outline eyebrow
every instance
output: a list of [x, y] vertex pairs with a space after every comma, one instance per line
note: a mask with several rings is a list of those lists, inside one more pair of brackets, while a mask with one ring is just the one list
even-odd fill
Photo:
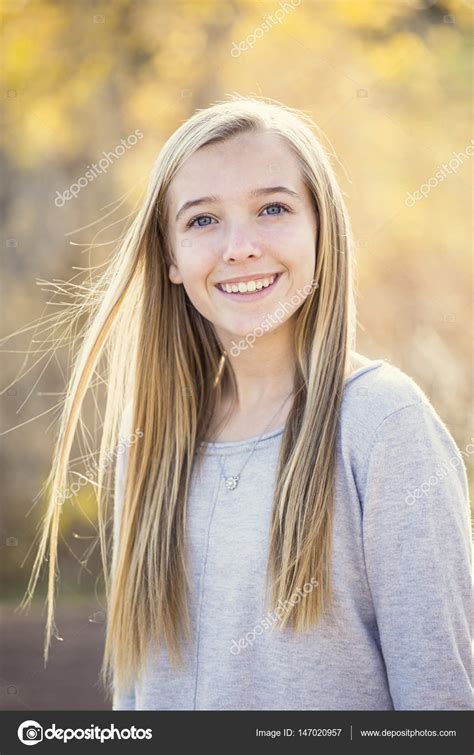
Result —
[[[284, 186], [275, 186], [273, 187], [265, 187], [253, 190], [248, 194], [249, 198], [257, 197], [274, 193], [284, 193], [297, 199], [301, 200], [301, 196], [296, 192]], [[217, 196], [211, 195], [185, 202], [177, 213], [175, 220], [178, 221], [181, 216], [184, 212], [192, 207], [201, 205], [205, 203], [216, 203], [222, 200]]]

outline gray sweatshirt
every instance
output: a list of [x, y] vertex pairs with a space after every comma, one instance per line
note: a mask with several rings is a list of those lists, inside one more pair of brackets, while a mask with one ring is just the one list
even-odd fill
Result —
[[[276, 619], [289, 607], [282, 604], [269, 611], [264, 607], [264, 579], [268, 555], [269, 529], [278, 453], [283, 427], [262, 435], [250, 457], [256, 439], [208, 444], [200, 480], [194, 471], [188, 503], [187, 536], [190, 549], [192, 644], [184, 649], [185, 669], [173, 672], [164, 649], [149, 648], [146, 674], [125, 695], [114, 694], [113, 710], [439, 710], [472, 709], [472, 677], [470, 623], [471, 598], [471, 542], [467, 481], [464, 460], [474, 449], [471, 443], [461, 452], [421, 388], [408, 375], [384, 360], [368, 361], [346, 380], [338, 427], [331, 572], [335, 611], [302, 636], [276, 627]], [[116, 477], [114, 538], [118, 532], [127, 452], [119, 458]], [[228, 476], [237, 474], [248, 459], [236, 489], [226, 488], [219, 460]], [[314, 580], [291, 598], [296, 603], [317, 586]], [[124, 412], [123, 437], [129, 433], [130, 412]]]

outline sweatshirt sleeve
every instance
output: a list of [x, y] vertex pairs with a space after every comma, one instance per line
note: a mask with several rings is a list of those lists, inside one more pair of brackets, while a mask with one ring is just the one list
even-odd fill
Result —
[[[472, 669], [470, 615], [472, 605], [470, 520], [467, 480], [463, 457], [446, 427], [429, 402], [421, 401], [393, 412], [379, 425], [369, 457], [363, 500], [363, 539], [366, 568], [394, 710], [463, 710], [472, 708]], [[469, 443], [462, 455], [472, 453], [473, 445]]]
[[[123, 498], [125, 473], [128, 459], [128, 447], [124, 442], [125, 448], [125, 452], [117, 454], [117, 459], [115, 471], [114, 502], [113, 535], [113, 541], [114, 545], [113, 554], [113, 564], [112, 569], [114, 572], [115, 564], [115, 545], [118, 541], [120, 522], [121, 510]], [[114, 689], [112, 705], [113, 710], [136, 710], [135, 687], [133, 684], [132, 687], [119, 695]], [[119, 445], [126, 440], [130, 432], [130, 414], [128, 406], [122, 420], [119, 438]]]

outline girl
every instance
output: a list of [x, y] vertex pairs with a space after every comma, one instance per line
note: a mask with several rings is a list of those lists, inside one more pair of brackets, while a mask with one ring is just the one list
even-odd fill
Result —
[[466, 470], [456, 444], [420, 387], [408, 376], [383, 359], [371, 360], [354, 351], [355, 316], [351, 266], [352, 240], [346, 208], [329, 161], [308, 115], [267, 99], [235, 96], [194, 114], [167, 140], [158, 158], [142, 208], [93, 296], [94, 315], [78, 356], [67, 395], [52, 477], [52, 497], [32, 578], [34, 585], [45, 553], [49, 555], [49, 605], [45, 656], [51, 639], [58, 528], [68, 457], [83, 400], [101, 354], [109, 357], [110, 370], [100, 460], [121, 437], [116, 467], [112, 565], [109, 574], [102, 500], [104, 464], [98, 463], [99, 530], [108, 600], [107, 629], [102, 680], [113, 697], [113, 709], [275, 709], [318, 710], [465, 709], [471, 706], [469, 612], [470, 588], [470, 547]]

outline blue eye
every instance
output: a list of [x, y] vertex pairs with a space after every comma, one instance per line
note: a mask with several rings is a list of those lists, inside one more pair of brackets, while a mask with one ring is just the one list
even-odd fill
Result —
[[[268, 205], [263, 209], [265, 210], [269, 210], [276, 209], [285, 211], [283, 212], [288, 212], [287, 208], [282, 204], [280, 203], [275, 203]], [[273, 215], [279, 215], [283, 213], [278, 212], [271, 212], [268, 214]]]
[[[201, 215], [193, 219], [189, 221], [189, 222], [186, 227], [189, 228], [195, 226], [195, 225], [197, 221], [206, 220], [212, 220], [211, 216]], [[206, 222], [202, 224], [198, 222], [196, 227], [204, 227], [210, 224]]]

